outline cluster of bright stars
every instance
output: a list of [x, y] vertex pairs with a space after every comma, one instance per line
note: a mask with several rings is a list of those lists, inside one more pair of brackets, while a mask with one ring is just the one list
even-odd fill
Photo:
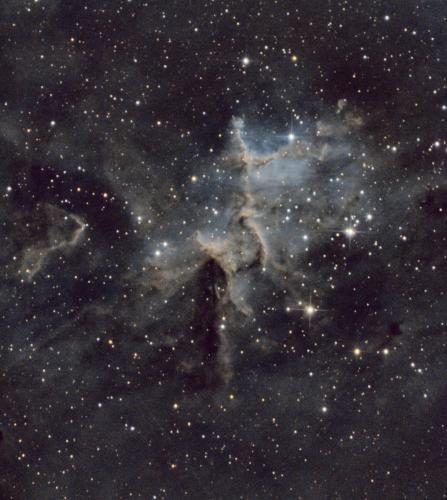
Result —
[[[157, 257], [161, 256], [162, 252], [160, 249], [156, 249], [154, 253], [155, 256]], [[167, 248], [169, 246], [168, 242], [164, 241], [163, 240], [162, 245], [163, 248]]]
[[[359, 347], [355, 347], [352, 351], [355, 357], [361, 357], [363, 353], [362, 349]], [[381, 352], [384, 356], [388, 356], [390, 353], [389, 349], [388, 348], [384, 348], [380, 351], [378, 351], [378, 353]]]

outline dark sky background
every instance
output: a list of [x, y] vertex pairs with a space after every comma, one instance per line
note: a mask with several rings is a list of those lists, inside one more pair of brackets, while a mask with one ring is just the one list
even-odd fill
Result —
[[24, 500], [130, 499], [447, 499], [447, 382], [446, 325], [447, 238], [446, 119], [447, 4], [442, 0], [366, 1], [296, 0], [147, 0], [2, 0], [0, 4], [0, 266], [0, 498]]

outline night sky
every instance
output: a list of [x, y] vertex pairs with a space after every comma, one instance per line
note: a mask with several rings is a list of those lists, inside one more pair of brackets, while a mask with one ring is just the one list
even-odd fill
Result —
[[447, 174], [447, 2], [438, 0], [0, 0], [0, 264], [0, 500], [196, 499], [200, 500], [447, 499]]

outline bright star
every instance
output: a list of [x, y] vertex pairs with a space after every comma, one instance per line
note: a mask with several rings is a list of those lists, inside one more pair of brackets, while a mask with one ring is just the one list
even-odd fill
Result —
[[349, 239], [354, 237], [356, 235], [356, 231], [353, 227], [349, 227], [345, 229], [343, 231], [346, 237], [350, 238]]
[[316, 309], [311, 303], [304, 308], [304, 313], [305, 311], [306, 315], [310, 317], [311, 316], [316, 313]]

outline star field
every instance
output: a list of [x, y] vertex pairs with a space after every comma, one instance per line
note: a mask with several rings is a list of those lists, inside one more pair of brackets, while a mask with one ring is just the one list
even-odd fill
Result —
[[0, 7], [0, 170], [0, 259], [3, 279], [0, 291], [0, 499], [150, 499], [435, 499], [447, 497], [446, 271], [447, 259], [446, 96], [447, 6], [440, 0], [395, 2], [380, 0], [169, 0], [75, 0], [2, 0]]

